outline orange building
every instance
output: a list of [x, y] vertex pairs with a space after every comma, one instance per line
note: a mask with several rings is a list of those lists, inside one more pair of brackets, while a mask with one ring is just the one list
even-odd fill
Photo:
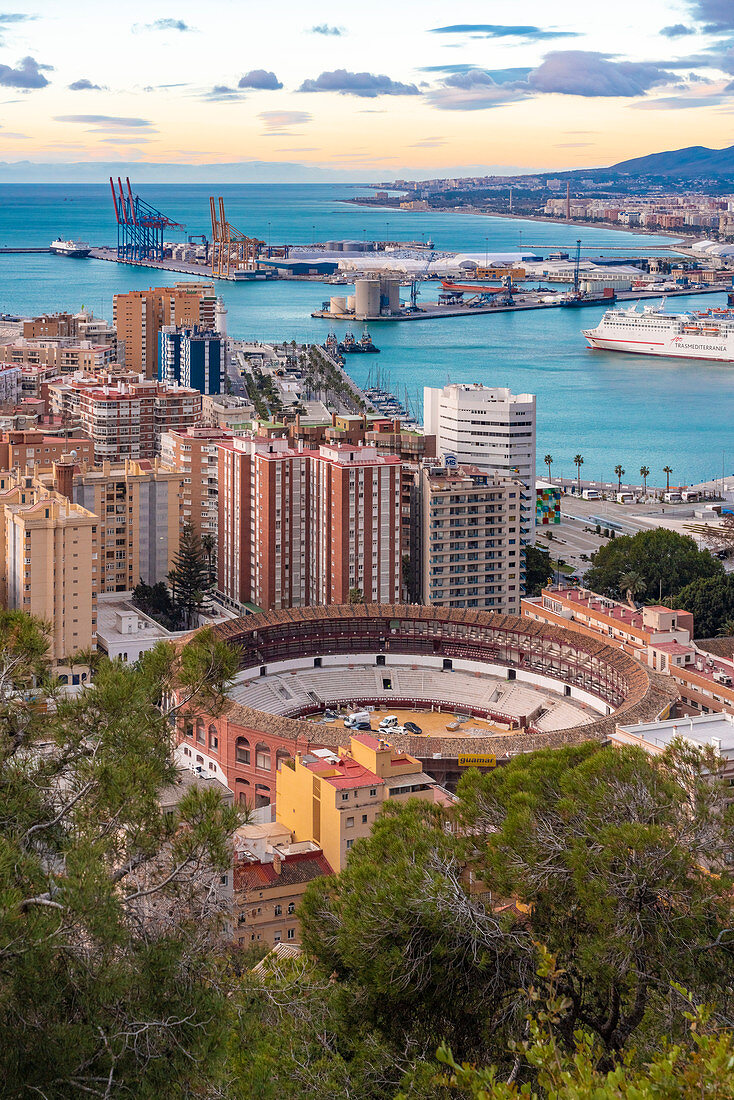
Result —
[[218, 527], [218, 472], [219, 454], [218, 443], [231, 438], [231, 433], [218, 428], [206, 427], [188, 427], [165, 432], [161, 436], [161, 458], [164, 464], [176, 470], [182, 477], [180, 508], [181, 524], [190, 524], [200, 536], [209, 535], [216, 538]]
[[23, 469], [36, 466], [49, 466], [71, 451], [79, 461], [90, 463], [94, 462], [94, 447], [92, 441], [78, 430], [60, 435], [50, 435], [40, 428], [31, 430], [7, 431], [0, 433], [0, 470]]
[[149, 379], [158, 379], [159, 334], [163, 326], [200, 326], [206, 329], [214, 329], [216, 297], [212, 283], [178, 283], [172, 287], [158, 287], [115, 295], [113, 299], [113, 321], [117, 334], [119, 359], [124, 362], [126, 368], [142, 374]]

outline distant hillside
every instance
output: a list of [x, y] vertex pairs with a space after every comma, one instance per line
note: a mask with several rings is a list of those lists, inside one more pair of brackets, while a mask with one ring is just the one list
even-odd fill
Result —
[[623, 174], [639, 176], [663, 176], [683, 178], [714, 178], [734, 175], [734, 146], [721, 149], [712, 149], [700, 146], [695, 146], [676, 150], [662, 152], [623, 161], [611, 166], [608, 171]]

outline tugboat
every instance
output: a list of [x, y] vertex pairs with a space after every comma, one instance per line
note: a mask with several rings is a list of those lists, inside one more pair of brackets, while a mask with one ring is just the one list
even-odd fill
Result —
[[365, 327], [361, 338], [358, 342], [350, 330], [345, 334], [344, 341], [338, 344], [338, 350], [340, 354], [361, 353], [379, 353], [380, 350], [374, 344], [366, 326]]

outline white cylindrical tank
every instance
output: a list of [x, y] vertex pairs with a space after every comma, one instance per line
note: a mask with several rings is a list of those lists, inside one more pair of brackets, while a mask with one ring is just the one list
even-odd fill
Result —
[[375, 279], [362, 278], [355, 280], [355, 316], [360, 319], [378, 317], [380, 313], [381, 282]]
[[355, 307], [355, 295], [350, 295], [346, 297], [347, 310], [354, 313]]
[[384, 313], [398, 313], [400, 308], [400, 285], [399, 280], [392, 278], [380, 277], [380, 311]]
[[346, 298], [341, 296], [331, 296], [330, 301], [329, 312], [333, 314], [342, 314], [346, 312]]

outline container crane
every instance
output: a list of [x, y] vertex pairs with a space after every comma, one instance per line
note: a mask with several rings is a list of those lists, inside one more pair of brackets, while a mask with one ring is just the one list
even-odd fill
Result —
[[264, 241], [246, 236], [229, 223], [226, 218], [223, 198], [219, 196], [218, 201], [211, 195], [210, 204], [212, 231], [211, 264], [212, 275], [216, 277], [228, 277], [241, 270], [251, 270], [256, 267], [259, 251], [265, 245]]
[[421, 274], [413, 279], [410, 284], [410, 304], [411, 311], [417, 311], [417, 299], [420, 292], [420, 283], [427, 275], [431, 265], [436, 256], [436, 252], [431, 252], [428, 256], [427, 262]]
[[118, 191], [111, 176], [110, 183], [115, 211], [118, 231], [117, 255], [119, 260], [138, 262], [146, 260], [155, 260], [159, 261], [163, 259], [163, 230], [184, 230], [186, 226], [172, 220], [137, 195], [133, 196], [129, 176], [124, 189], [120, 176], [117, 180]]

